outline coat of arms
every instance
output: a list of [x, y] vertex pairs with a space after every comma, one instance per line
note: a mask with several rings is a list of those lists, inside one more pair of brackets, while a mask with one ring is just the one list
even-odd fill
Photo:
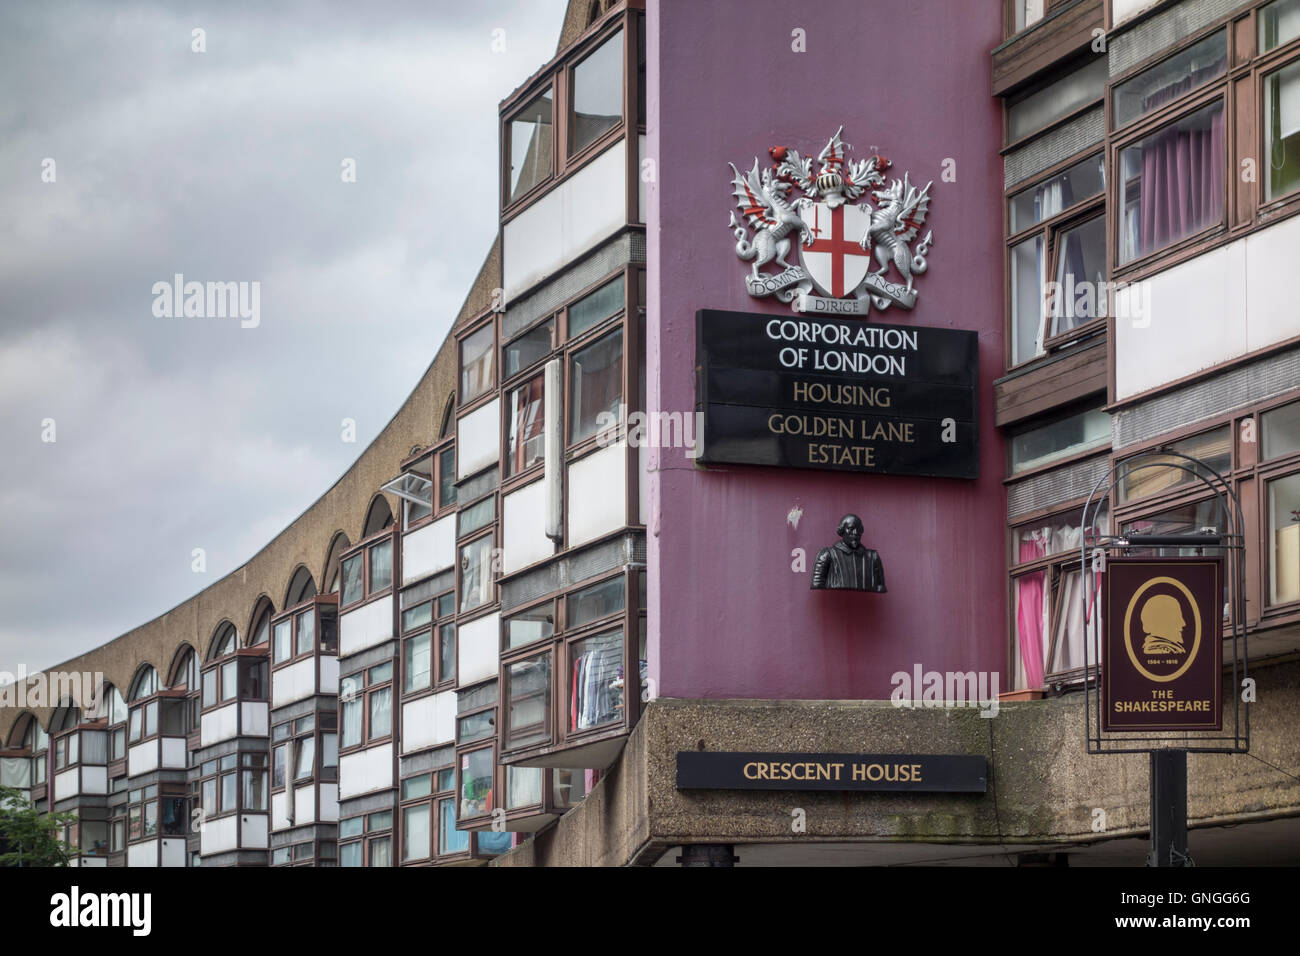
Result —
[[[884, 173], [893, 163], [878, 154], [856, 162], [847, 160], [848, 145], [841, 141], [842, 126], [831, 138], [816, 160], [820, 167], [814, 176], [813, 160], [784, 145], [769, 149], [772, 165], [761, 169], [757, 157], [750, 172], [742, 174], [733, 163], [733, 196], [744, 220], [743, 224], [732, 211], [731, 220], [738, 258], [751, 263], [751, 272], [745, 281], [748, 292], [755, 297], [773, 295], [800, 312], [866, 315], [872, 303], [881, 310], [894, 303], [910, 311], [916, 301], [913, 277], [926, 271], [932, 231], [912, 248], [929, 211], [931, 181], [921, 190], [911, 184], [909, 175], [888, 182]], [[787, 261], [796, 240], [799, 265]], [[762, 271], [769, 266], [779, 267], [781, 271]]]

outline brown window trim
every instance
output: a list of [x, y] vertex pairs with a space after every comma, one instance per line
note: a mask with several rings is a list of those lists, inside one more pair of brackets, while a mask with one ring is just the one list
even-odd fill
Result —
[[[1012, 198], [1058, 176], [1067, 170], [1094, 157], [1101, 157], [1105, 176], [1105, 143], [1098, 143], [1072, 154], [1044, 171], [1004, 190], [1003, 201], [1004, 229], [1007, 234], [1004, 245], [1004, 375], [1024, 370], [1073, 345], [1080, 344], [1107, 329], [1107, 319], [1105, 315], [1058, 336], [1048, 336], [1052, 316], [1047, 306], [1047, 284], [1055, 281], [1062, 232], [1108, 212], [1107, 197], [1109, 182], [1104, 183], [1101, 192], [1080, 200], [1052, 215], [1014, 233], [1009, 233]], [[1042, 278], [1044, 298], [1040, 309], [1039, 330], [1042, 340], [1042, 351], [1018, 363], [1014, 362], [1012, 329], [1015, 319], [1011, 289], [1011, 249], [1039, 235], [1043, 235], [1044, 263]], [[1107, 236], [1111, 232], [1108, 221]]]
[[[323, 656], [337, 656], [338, 638], [338, 626], [337, 619], [339, 594], [334, 592], [319, 594], [271, 617], [267, 644], [255, 645], [250, 649], [266, 655], [271, 673], [298, 662]], [[313, 613], [314, 640], [312, 648], [307, 651], [298, 651], [298, 618], [305, 613]], [[278, 662], [274, 660], [275, 629], [277, 625], [289, 621], [289, 656]], [[333, 652], [321, 648], [324, 615], [323, 610], [333, 610], [336, 616], [335, 627], [335, 648]], [[270, 696], [268, 687], [268, 702]]]
[[[458, 426], [459, 420], [488, 403], [500, 394], [501, 378], [498, 362], [502, 345], [499, 325], [496, 321], [498, 312], [490, 311], [477, 317], [455, 332], [456, 348], [456, 400], [454, 418]], [[464, 364], [463, 351], [465, 340], [489, 327], [493, 330], [493, 342], [488, 351], [493, 364], [491, 381], [482, 392], [468, 401], [462, 391]]]

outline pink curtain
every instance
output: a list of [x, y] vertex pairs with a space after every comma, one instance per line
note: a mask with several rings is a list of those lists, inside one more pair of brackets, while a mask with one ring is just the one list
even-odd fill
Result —
[[1205, 228], [1222, 217], [1224, 194], [1224, 158], [1225, 146], [1223, 110], [1221, 104], [1211, 112], [1208, 128], [1179, 128], [1184, 124], [1174, 124], [1155, 134], [1144, 143], [1142, 151], [1142, 181], [1138, 254], [1142, 255], [1163, 247]]
[[[1043, 637], [1043, 602], [1046, 571], [1039, 571], [1016, 577], [1017, 599], [1017, 628], [1022, 665], [1025, 675], [1025, 688], [1034, 689], [1042, 687], [1044, 660]], [[1045, 543], [1026, 534], [1020, 542], [1018, 561], [1022, 563], [1035, 560], [1044, 556], [1046, 552]]]

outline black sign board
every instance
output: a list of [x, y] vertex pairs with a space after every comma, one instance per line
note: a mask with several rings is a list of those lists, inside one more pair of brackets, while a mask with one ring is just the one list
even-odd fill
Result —
[[697, 410], [704, 413], [701, 461], [945, 477], [977, 477], [976, 405], [978, 345], [975, 331], [866, 323], [846, 318], [791, 317], [702, 309], [697, 314]]
[[954, 755], [775, 753], [681, 751], [677, 753], [677, 789], [872, 791], [962, 792], [983, 793], [987, 791], [987, 762], [983, 756]]

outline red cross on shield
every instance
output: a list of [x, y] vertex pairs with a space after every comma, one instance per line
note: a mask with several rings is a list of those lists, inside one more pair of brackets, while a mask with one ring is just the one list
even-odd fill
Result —
[[841, 204], [832, 210], [824, 201], [801, 208], [801, 217], [807, 222], [815, 240], [812, 245], [799, 245], [800, 261], [818, 290], [824, 295], [841, 298], [851, 295], [867, 275], [871, 263], [870, 254], [857, 243], [867, 230], [870, 220], [870, 213], [856, 206]]

